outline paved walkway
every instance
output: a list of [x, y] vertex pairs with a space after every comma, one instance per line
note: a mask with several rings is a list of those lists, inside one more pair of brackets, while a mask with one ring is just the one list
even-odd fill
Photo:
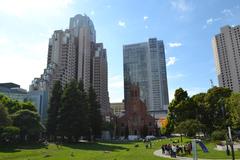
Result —
[[[161, 150], [156, 150], [154, 153], [155, 156], [166, 158], [178, 160], [191, 160], [194, 158], [185, 157], [181, 157], [177, 156], [176, 158], [173, 158], [168, 155], [162, 154], [162, 150], [160, 149]], [[198, 157], [198, 160], [212, 160], [210, 159], [199, 159]], [[225, 159], [216, 159], [219, 160], [227, 160]], [[230, 158], [229, 160], [231, 160]]]
[[161, 150], [156, 150], [154, 153], [155, 156], [167, 158], [171, 159], [184, 160], [192, 160], [192, 158], [185, 157], [181, 157], [177, 156], [177, 158], [173, 158], [168, 155], [162, 154], [162, 150], [160, 149]]

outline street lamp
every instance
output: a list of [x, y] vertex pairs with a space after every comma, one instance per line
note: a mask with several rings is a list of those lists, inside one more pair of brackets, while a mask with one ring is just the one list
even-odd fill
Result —
[[230, 143], [232, 154], [232, 160], [235, 160], [234, 147], [233, 148], [234, 143], [232, 139], [231, 130], [230, 126], [228, 126], [228, 132]]
[[[225, 116], [226, 118], [225, 111], [225, 105], [223, 97], [222, 99], [221, 97], [220, 101], [222, 105], [222, 108], [223, 120], [226, 121], [226, 119]], [[229, 157], [230, 153], [228, 145], [228, 140], [226, 136], [226, 153]]]

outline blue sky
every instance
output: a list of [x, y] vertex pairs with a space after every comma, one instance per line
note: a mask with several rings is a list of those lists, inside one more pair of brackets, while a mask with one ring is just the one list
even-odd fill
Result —
[[207, 90], [210, 86], [210, 78], [216, 86], [217, 83], [214, 60], [211, 42], [212, 37], [219, 32], [220, 28], [225, 25], [240, 25], [240, 0], [126, 0], [43, 0], [39, 1], [31, 0], [0, 0], [0, 17], [1, 21], [0, 30], [0, 65], [1, 71], [0, 82], [12, 82], [20, 84], [23, 88], [27, 89], [34, 77], [39, 77], [46, 65], [47, 59], [47, 51], [48, 39], [52, 34], [54, 30], [67, 28], [69, 24], [69, 18], [77, 14], [86, 14], [92, 19], [95, 26], [97, 37], [97, 42], [103, 42], [108, 52], [109, 82], [110, 102], [122, 101], [123, 97], [123, 84], [122, 45], [147, 41], [151, 37], [156, 37], [164, 41], [166, 52], [167, 69], [169, 93], [170, 99], [172, 99], [175, 89], [181, 87], [188, 91], [190, 95]]

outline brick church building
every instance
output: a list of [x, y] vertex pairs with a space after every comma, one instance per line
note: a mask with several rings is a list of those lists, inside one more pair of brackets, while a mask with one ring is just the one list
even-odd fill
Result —
[[132, 85], [130, 91], [130, 99], [126, 102], [125, 107], [125, 111], [126, 109], [125, 115], [124, 115], [117, 120], [118, 132], [119, 136], [136, 135], [143, 137], [147, 135], [154, 135], [155, 133], [155, 121], [154, 117], [153, 117], [147, 113], [147, 108], [145, 104], [141, 101], [139, 87], [136, 85]]

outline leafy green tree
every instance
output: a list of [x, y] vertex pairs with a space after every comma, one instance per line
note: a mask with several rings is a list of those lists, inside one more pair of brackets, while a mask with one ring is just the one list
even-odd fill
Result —
[[5, 127], [11, 125], [11, 120], [8, 114], [8, 112], [6, 108], [4, 106], [0, 104], [0, 127]]
[[0, 100], [1, 104], [7, 108], [8, 112], [10, 115], [22, 109], [22, 107], [20, 103], [16, 100], [13, 100], [3, 95], [0, 95]]
[[227, 97], [230, 97], [232, 91], [231, 90], [227, 88], [217, 87], [213, 87], [207, 91], [207, 93], [205, 97], [205, 114], [207, 115], [205, 118], [205, 123], [202, 124], [206, 125], [206, 131], [209, 135], [210, 134], [215, 130], [220, 130], [225, 129], [229, 122], [229, 119], [230, 113], [227, 107], [225, 106]]
[[1, 142], [9, 143], [11, 144], [16, 143], [17, 137], [19, 135], [20, 131], [21, 130], [17, 127], [12, 126], [8, 126], [4, 128], [3, 128], [0, 136]]
[[189, 119], [194, 119], [196, 115], [197, 112], [192, 100], [189, 97], [187, 93], [187, 91], [185, 91], [181, 88], [180, 88], [175, 91], [174, 98], [170, 104], [168, 110], [169, 108], [168, 120], [168, 124], [167, 128], [171, 130], [173, 130], [174, 126], [175, 126], [181, 122], [186, 120]]
[[22, 109], [27, 109], [34, 112], [37, 112], [37, 110], [35, 106], [30, 102], [22, 102], [21, 104], [20, 102], [21, 108]]
[[90, 86], [88, 93], [89, 112], [88, 115], [89, 113], [90, 131], [90, 135], [94, 138], [101, 136], [102, 124], [102, 118], [100, 110], [100, 105], [98, 101], [97, 102], [97, 97], [95, 92], [93, 88], [91, 87]]
[[203, 125], [197, 120], [193, 119], [189, 119], [187, 120], [182, 122], [178, 124], [175, 130], [175, 132], [182, 134], [183, 134], [190, 137], [194, 137], [196, 134], [197, 133], [201, 132], [202, 130]]
[[[197, 94], [191, 97], [191, 98], [193, 102], [194, 107], [196, 110], [196, 119], [200, 121], [200, 123], [205, 124], [209, 123], [208, 122], [208, 114], [205, 113], [207, 113], [206, 110], [206, 104], [205, 99], [206, 93], [201, 93]], [[203, 133], [206, 133], [206, 130], [208, 129], [204, 128], [202, 129]]]
[[40, 123], [40, 118], [37, 112], [34, 112], [27, 109], [25, 109], [23, 110], [17, 111], [13, 116], [12, 114], [13, 124], [13, 125], [19, 128], [20, 128], [20, 134], [21, 140], [33, 141], [37, 140], [43, 128], [42, 127]]
[[168, 116], [167, 119], [167, 124], [165, 128], [164, 126], [162, 130], [161, 128], [161, 134], [166, 135], [170, 135], [174, 130], [174, 121], [175, 120], [171, 119], [172, 118]]
[[233, 93], [229, 98], [227, 101], [227, 105], [230, 111], [230, 118], [233, 125], [233, 128], [236, 129], [240, 129], [240, 94], [238, 93]]
[[50, 139], [55, 139], [56, 135], [57, 123], [59, 122], [57, 121], [60, 105], [61, 107], [61, 100], [62, 92], [62, 87], [60, 81], [56, 81], [53, 87], [53, 88], [49, 104], [48, 115], [47, 123], [46, 125], [47, 133], [50, 137]]

